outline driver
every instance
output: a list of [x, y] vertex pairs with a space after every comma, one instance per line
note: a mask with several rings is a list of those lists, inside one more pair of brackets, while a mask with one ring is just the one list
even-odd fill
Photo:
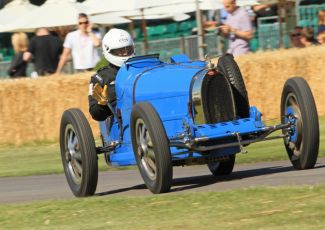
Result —
[[103, 54], [106, 60], [109, 62], [107, 66], [98, 70], [91, 78], [89, 88], [88, 100], [89, 102], [89, 111], [93, 119], [98, 121], [102, 121], [112, 114], [107, 104], [108, 102], [114, 104], [116, 100], [115, 87], [115, 79], [118, 71], [124, 62], [135, 54], [133, 40], [128, 32], [123, 30], [114, 28], [108, 31], [103, 38], [102, 43]]

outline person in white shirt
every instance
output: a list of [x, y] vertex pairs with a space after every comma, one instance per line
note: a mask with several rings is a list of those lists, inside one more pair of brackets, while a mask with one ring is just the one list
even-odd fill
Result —
[[96, 34], [92, 31], [92, 27], [90, 23], [86, 14], [80, 13], [78, 17], [78, 30], [68, 33], [66, 37], [63, 45], [64, 49], [59, 62], [56, 72], [58, 74], [60, 74], [71, 53], [74, 68], [76, 72], [81, 72], [91, 70], [96, 64], [99, 60], [99, 56], [96, 48], [100, 46], [101, 42], [100, 36]]

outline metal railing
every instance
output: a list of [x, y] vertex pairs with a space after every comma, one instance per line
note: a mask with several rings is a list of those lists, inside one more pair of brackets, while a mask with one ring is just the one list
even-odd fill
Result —
[[[282, 21], [281, 27], [279, 22], [278, 21], [278, 16], [272, 16], [270, 17], [266, 17], [258, 18], [257, 25], [257, 31], [258, 35], [257, 35], [259, 43], [258, 49], [263, 50], [272, 49], [276, 49], [280, 48], [281, 44], [283, 48], [289, 48], [290, 46], [290, 42], [289, 35], [286, 30], [286, 23]], [[280, 29], [282, 29], [282, 38], [281, 36]]]
[[325, 3], [323, 4], [316, 5], [318, 4], [304, 6], [300, 6], [298, 10], [297, 11], [297, 25], [301, 26], [302, 27], [310, 27], [314, 29], [314, 33], [315, 35], [317, 34], [318, 22], [318, 12], [321, 10], [325, 10]]
[[0, 78], [4, 78], [2, 79], [8, 78], [7, 71], [8, 70], [10, 66], [10, 62], [0, 62]]
[[[149, 49], [147, 53], [160, 53], [160, 59], [164, 61], [169, 61], [170, 57], [177, 54], [184, 53], [189, 56], [190, 59], [199, 59], [198, 50], [198, 35], [193, 35], [191, 36], [181, 36], [183, 37], [165, 39], [149, 41], [148, 44]], [[222, 54], [222, 45], [220, 36], [214, 33], [205, 35], [206, 53], [210, 55]], [[142, 42], [135, 43], [136, 55], [142, 55], [146, 53]]]

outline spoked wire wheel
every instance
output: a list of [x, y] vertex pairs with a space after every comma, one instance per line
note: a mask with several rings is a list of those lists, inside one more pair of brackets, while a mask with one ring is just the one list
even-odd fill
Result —
[[283, 89], [281, 101], [281, 123], [287, 123], [291, 121], [292, 125], [289, 129], [283, 130], [283, 132], [287, 137], [284, 138], [284, 142], [290, 161], [295, 169], [306, 169], [313, 168], [315, 165], [317, 160], [319, 148], [319, 127], [317, 111], [314, 99], [311, 91], [306, 81], [302, 78], [298, 77], [287, 79]]
[[153, 193], [159, 193], [168, 192], [170, 189], [172, 181], [172, 173], [173, 175], [170, 150], [166, 133], [163, 125], [158, 114], [151, 104], [146, 102], [142, 102], [135, 105], [132, 110], [131, 117], [130, 128], [131, 130], [132, 144], [135, 157], [140, 173], [148, 189]]
[[135, 130], [136, 128], [136, 138], [138, 149], [136, 154], [138, 154], [139, 162], [147, 175], [151, 180], [156, 180], [156, 174], [157, 170], [155, 156], [154, 152], [153, 145], [149, 132], [143, 120], [142, 119], [138, 119], [136, 123]]
[[82, 176], [82, 161], [79, 144], [77, 136], [73, 127], [70, 123], [69, 125], [66, 126], [65, 133], [65, 159], [66, 163], [65, 165], [68, 172], [71, 177], [71, 178], [75, 184], [79, 185], [81, 184]]

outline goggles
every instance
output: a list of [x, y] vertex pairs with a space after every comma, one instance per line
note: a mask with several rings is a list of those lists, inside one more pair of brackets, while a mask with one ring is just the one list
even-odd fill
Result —
[[122, 57], [130, 56], [130, 55], [134, 54], [134, 48], [131, 44], [131, 46], [128, 46], [116, 49], [112, 49], [110, 52], [112, 55]]

